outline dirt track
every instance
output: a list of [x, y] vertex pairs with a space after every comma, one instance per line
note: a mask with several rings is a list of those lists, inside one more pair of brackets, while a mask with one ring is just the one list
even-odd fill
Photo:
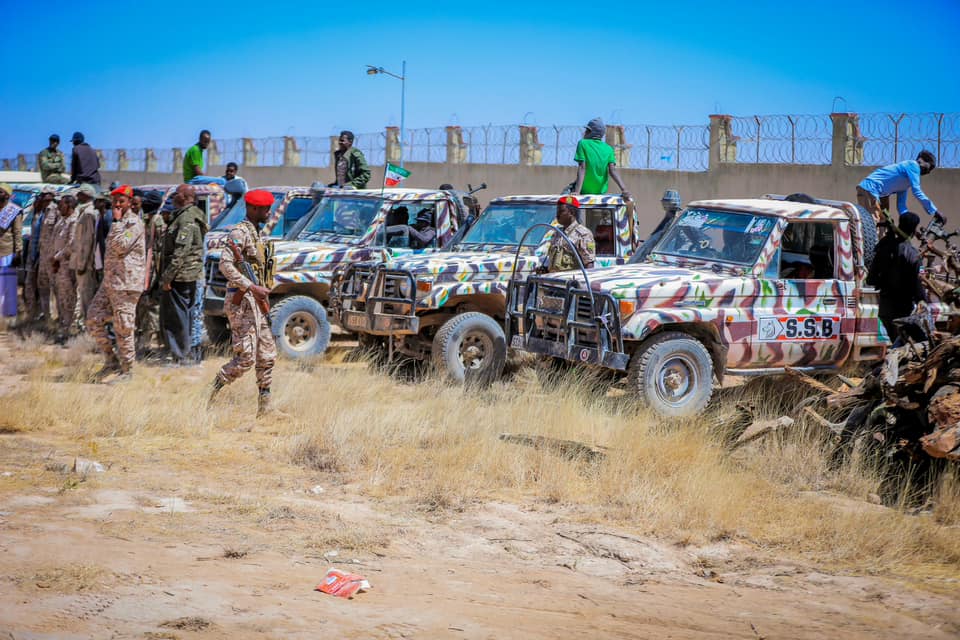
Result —
[[[583, 633], [596, 637], [691, 638], [954, 638], [960, 631], [956, 592], [940, 595], [882, 578], [830, 576], [758, 548], [720, 540], [707, 547], [680, 546], [580, 522], [575, 509], [541, 502], [489, 502], [453, 512], [434, 513], [398, 500], [364, 495], [346, 477], [287, 466], [275, 469], [264, 463], [274, 443], [268, 426], [247, 431], [241, 424], [237, 431], [216, 431], [202, 442], [180, 442], [145, 437], [124, 448], [123, 438], [103, 439], [94, 447], [43, 431], [3, 433], [0, 442], [0, 636], [18, 638], [124, 637], [197, 638], [352, 636], [366, 638], [549, 638]], [[372, 590], [345, 601], [313, 590], [330, 566], [356, 571], [371, 580]], [[83, 477], [63, 470], [79, 452], [104, 463], [108, 470]], [[10, 341], [0, 341], [0, 362], [11, 362]]]

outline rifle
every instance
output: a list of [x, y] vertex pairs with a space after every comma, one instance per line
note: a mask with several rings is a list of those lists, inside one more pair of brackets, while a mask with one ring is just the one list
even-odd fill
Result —
[[[227, 238], [226, 243], [232, 253], [237, 264], [244, 276], [248, 278], [254, 285], [260, 285], [260, 282], [255, 273], [252, 267], [244, 258], [241, 252], [240, 248], [232, 238]], [[257, 305], [264, 314], [268, 314], [270, 310], [270, 306], [268, 300], [259, 300], [254, 295], [254, 299]], [[239, 306], [245, 293], [246, 292], [237, 290], [234, 294], [232, 300], [233, 304]]]

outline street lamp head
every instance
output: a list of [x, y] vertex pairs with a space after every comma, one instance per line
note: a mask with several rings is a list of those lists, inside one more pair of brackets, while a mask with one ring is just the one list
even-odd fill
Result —
[[381, 69], [377, 67], [369, 65], [367, 65], [367, 69], [366, 73], [369, 75], [376, 75], [381, 72]]

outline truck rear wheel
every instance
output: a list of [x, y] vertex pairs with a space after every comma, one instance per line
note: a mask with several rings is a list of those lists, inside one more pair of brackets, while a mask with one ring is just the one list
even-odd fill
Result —
[[665, 332], [651, 338], [633, 355], [628, 371], [629, 386], [637, 393], [641, 402], [657, 414], [666, 417], [685, 417], [695, 415], [706, 407], [712, 395], [713, 387], [712, 363], [710, 354], [700, 341], [682, 332]]
[[220, 316], [204, 315], [204, 322], [210, 344], [216, 346], [228, 343], [231, 337], [231, 332], [226, 318]]
[[322, 304], [313, 298], [301, 295], [295, 295], [284, 298], [275, 304], [270, 313], [270, 325], [279, 352], [290, 359], [299, 359], [319, 355], [325, 352], [329, 344], [331, 330], [326, 311]]
[[499, 378], [505, 366], [507, 350], [505, 337], [502, 327], [491, 317], [479, 312], [468, 312], [456, 315], [441, 326], [433, 341], [432, 350], [432, 358], [434, 366], [441, 374], [453, 381], [461, 383], [465, 382], [487, 384]]

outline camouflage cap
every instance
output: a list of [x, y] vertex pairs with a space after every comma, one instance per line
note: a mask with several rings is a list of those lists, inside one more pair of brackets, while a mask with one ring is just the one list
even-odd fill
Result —
[[73, 191], [73, 195], [85, 194], [92, 198], [96, 196], [96, 190], [92, 185], [88, 184], [82, 184]]
[[112, 202], [110, 193], [106, 191], [102, 192], [98, 193], [94, 199], [95, 201], [102, 200]]
[[51, 194], [56, 195], [57, 191], [56, 187], [52, 185], [44, 185], [39, 192], [42, 194]]

